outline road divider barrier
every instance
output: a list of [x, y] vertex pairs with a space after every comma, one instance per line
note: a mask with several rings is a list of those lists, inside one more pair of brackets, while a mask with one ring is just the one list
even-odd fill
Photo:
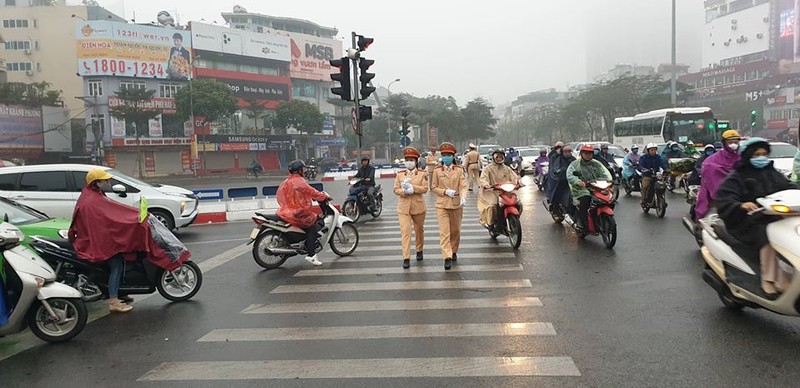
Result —
[[[278, 186], [266, 186], [261, 188], [260, 193], [264, 198], [258, 198], [259, 191], [257, 187], [231, 188], [227, 190], [227, 200], [223, 197], [224, 189], [203, 189], [193, 190], [200, 201], [198, 208], [198, 215], [194, 224], [223, 223], [233, 221], [243, 221], [251, 219], [257, 213], [273, 214], [279, 207], [276, 196]], [[318, 190], [323, 191], [324, 187], [322, 183], [314, 183], [310, 185]], [[312, 210], [320, 214], [320, 208], [315, 206]]]

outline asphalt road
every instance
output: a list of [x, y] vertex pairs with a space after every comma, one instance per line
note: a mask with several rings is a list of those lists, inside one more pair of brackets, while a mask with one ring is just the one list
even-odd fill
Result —
[[[460, 259], [452, 272], [443, 272], [433, 211], [429, 208], [425, 260], [402, 272], [393, 194], [387, 193], [386, 210], [380, 219], [360, 224], [361, 242], [354, 256], [336, 259], [330, 252], [320, 256], [325, 265], [316, 269], [300, 258], [292, 258], [279, 270], [261, 271], [244, 244], [252, 223], [194, 226], [178, 232], [203, 268], [205, 277], [202, 291], [190, 302], [172, 305], [158, 295], [137, 302], [129, 315], [103, 315], [103, 304], [94, 307], [97, 318], [73, 341], [58, 345], [43, 344], [25, 334], [0, 339], [0, 378], [3, 386], [215, 387], [220, 386], [323, 387], [428, 386], [448, 387], [519, 386], [702, 386], [717, 387], [794, 386], [800, 376], [797, 352], [800, 321], [759, 310], [727, 311], [700, 277], [702, 265], [696, 245], [680, 223], [687, 206], [679, 195], [671, 195], [665, 219], [643, 214], [636, 198], [622, 198], [616, 212], [620, 235], [614, 251], [605, 249], [599, 236], [580, 240], [567, 226], [555, 225], [540, 203], [543, 196], [532, 185], [522, 189], [524, 242], [516, 254], [501, 236], [496, 244], [477, 225], [474, 195], [465, 213]], [[344, 197], [346, 186], [339, 182], [325, 186], [337, 199]]]

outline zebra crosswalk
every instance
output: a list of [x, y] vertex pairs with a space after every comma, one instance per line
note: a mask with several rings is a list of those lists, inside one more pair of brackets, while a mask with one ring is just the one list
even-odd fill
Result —
[[[508, 385], [510, 379], [491, 384], [492, 378], [552, 378], [575, 379], [582, 374], [571, 357], [560, 352], [557, 326], [538, 313], [547, 302], [532, 294], [532, 284], [519, 258], [525, 254], [514, 252], [502, 237], [494, 243], [477, 221], [477, 208], [467, 205], [458, 263], [449, 271], [444, 271], [438, 245], [438, 227], [432, 214], [426, 222], [425, 258], [406, 270], [401, 268], [399, 227], [391, 199], [387, 197], [386, 211], [377, 219], [359, 224], [360, 244], [353, 256], [340, 258], [323, 254], [324, 267], [300, 269], [283, 284], [244, 303], [240, 311], [241, 323], [233, 319], [229, 327], [218, 327], [196, 338], [197, 345], [210, 344], [230, 351], [225, 354], [237, 354], [237, 348], [260, 344], [293, 344], [325, 351], [316, 358], [282, 345], [288, 351], [277, 354], [269, 353], [270, 347], [262, 348], [263, 359], [179, 360], [163, 362], [141, 376], [139, 381], [206, 382], [236, 381], [263, 382], [257, 385], [276, 386], [282, 381], [301, 379], [323, 379], [337, 386], [348, 386], [352, 379], [373, 380], [367, 386], [388, 386], [393, 379], [409, 379], [403, 385], [440, 386], [442, 378], [481, 378], [490, 385]], [[525, 348], [498, 345], [508, 339], [530, 345]], [[269, 325], [271, 317], [280, 317], [281, 327]], [[433, 197], [428, 197], [429, 207], [433, 208]], [[569, 384], [577, 384], [577, 380], [563, 380]], [[528, 386], [537, 380], [525, 380]], [[427, 343], [436, 344], [431, 351]]]

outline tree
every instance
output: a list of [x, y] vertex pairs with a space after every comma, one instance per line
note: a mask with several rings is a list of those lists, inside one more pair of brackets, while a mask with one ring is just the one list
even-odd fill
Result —
[[497, 123], [497, 119], [493, 117], [492, 113], [493, 107], [483, 99], [479, 97], [473, 100], [468, 102], [466, 106], [460, 111], [463, 117], [464, 129], [462, 137], [471, 140], [476, 140], [489, 138], [494, 135], [495, 127]]
[[[156, 91], [139, 88], [122, 88], [114, 94], [120, 99], [120, 105], [109, 109], [111, 116], [132, 126], [137, 146], [137, 161], [139, 177], [143, 178], [142, 158], [140, 146], [140, 134], [145, 128], [149, 128], [148, 122], [163, 113], [160, 109], [155, 109], [147, 108], [146, 104], [151, 101]], [[98, 131], [95, 131], [95, 137], [98, 141]]]
[[191, 81], [189, 86], [183, 88], [176, 93], [175, 97], [178, 117], [190, 118], [192, 110], [195, 116], [204, 116], [207, 122], [213, 123], [223, 118], [228, 117], [238, 110], [237, 100], [234, 94], [229, 87], [222, 83], [207, 79], [196, 80]]
[[254, 125], [256, 132], [260, 132], [258, 125], [258, 120], [264, 118], [262, 129], [268, 127], [267, 123], [269, 116], [267, 113], [267, 108], [262, 105], [255, 100], [247, 100], [248, 105], [245, 109], [245, 115], [254, 121]]
[[63, 106], [61, 99], [61, 91], [51, 90], [47, 90], [53, 85], [47, 82], [31, 83], [12, 83], [0, 83], [0, 103], [11, 105], [22, 105], [34, 107], [47, 106]]
[[[272, 123], [274, 127], [280, 129], [285, 132], [288, 128], [294, 128], [300, 132], [301, 142], [308, 145], [308, 135], [321, 132], [324, 124], [324, 116], [320, 111], [318, 106], [309, 102], [300, 100], [282, 101], [276, 110]], [[307, 152], [307, 147], [302, 148]]]

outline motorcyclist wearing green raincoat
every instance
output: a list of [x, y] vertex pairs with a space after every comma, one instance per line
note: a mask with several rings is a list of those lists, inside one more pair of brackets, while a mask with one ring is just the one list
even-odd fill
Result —
[[570, 164], [567, 170], [567, 177], [574, 205], [577, 206], [579, 227], [585, 230], [588, 220], [588, 212], [591, 202], [591, 196], [587, 182], [599, 181], [604, 180], [612, 183], [612, 178], [607, 168], [600, 162], [594, 159], [594, 148], [590, 145], [584, 145], [580, 151], [580, 158]]

